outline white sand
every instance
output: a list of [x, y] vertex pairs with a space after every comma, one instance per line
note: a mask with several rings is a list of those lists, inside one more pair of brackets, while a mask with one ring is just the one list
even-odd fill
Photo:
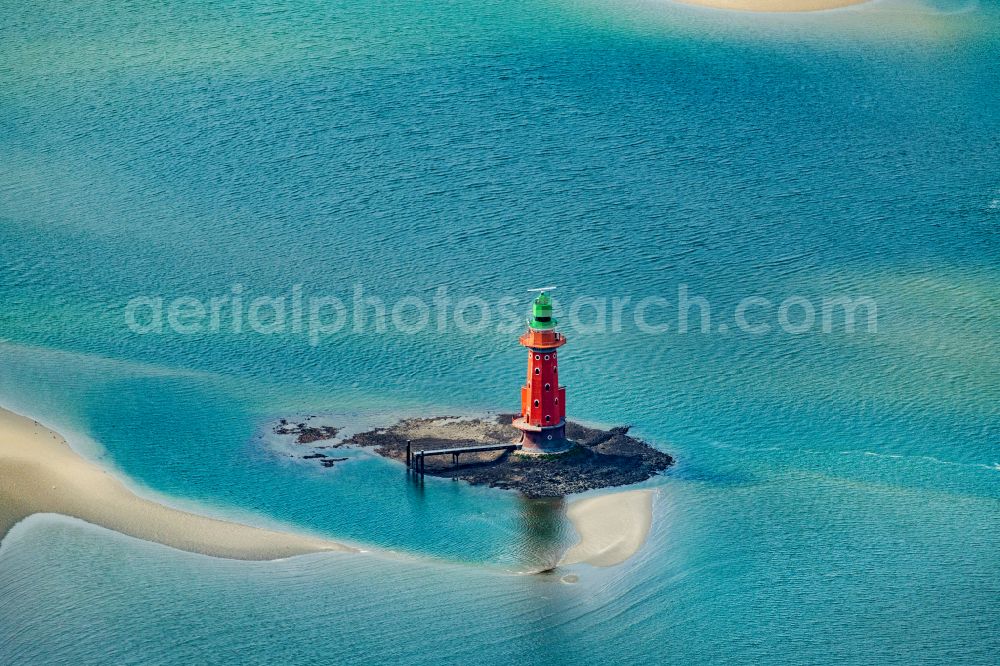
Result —
[[567, 510], [567, 514], [580, 536], [580, 541], [568, 550], [560, 562], [561, 565], [587, 563], [595, 566], [608, 567], [622, 563], [636, 553], [646, 540], [652, 521], [653, 490], [634, 490], [587, 498], [572, 502]]
[[111, 474], [76, 454], [61, 436], [31, 420], [0, 408], [0, 539], [19, 521], [35, 513], [56, 513], [70, 516], [132, 536], [184, 550], [213, 556], [247, 560], [268, 560], [321, 551], [356, 551], [354, 549], [332, 541], [254, 527], [210, 518], [167, 507], [136, 496]]
[[675, 0], [684, 4], [697, 5], [720, 9], [757, 12], [805, 12], [834, 9], [863, 3], [869, 0]]

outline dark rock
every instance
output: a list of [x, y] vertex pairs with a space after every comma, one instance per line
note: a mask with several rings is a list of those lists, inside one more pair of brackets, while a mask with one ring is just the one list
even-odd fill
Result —
[[338, 434], [339, 429], [332, 426], [308, 426], [304, 423], [300, 423], [294, 426], [289, 426], [287, 420], [281, 419], [278, 426], [274, 430], [275, 433], [281, 435], [297, 435], [296, 442], [300, 444], [309, 444], [314, 442], [332, 439]]

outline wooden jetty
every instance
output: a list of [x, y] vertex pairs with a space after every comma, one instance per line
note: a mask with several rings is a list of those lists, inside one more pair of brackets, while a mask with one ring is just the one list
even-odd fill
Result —
[[407, 439], [406, 461], [407, 467], [414, 469], [419, 474], [424, 475], [426, 456], [451, 455], [453, 464], [457, 464], [461, 453], [475, 453], [505, 450], [514, 451], [522, 448], [522, 444], [518, 443], [472, 446], [441, 449], [412, 451], [411, 441]]

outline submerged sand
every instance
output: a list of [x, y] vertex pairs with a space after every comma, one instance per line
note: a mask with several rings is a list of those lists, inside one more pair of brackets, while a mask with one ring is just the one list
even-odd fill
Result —
[[653, 494], [652, 490], [634, 490], [577, 500], [568, 506], [567, 515], [580, 536], [580, 541], [566, 552], [559, 564], [564, 565], [586, 563], [596, 566], [607, 567], [618, 565], [632, 557], [644, 543], [651, 527]]
[[723, 9], [742, 11], [779, 13], [780, 12], [805, 12], [835, 9], [864, 3], [870, 0], [675, 0], [680, 3]]
[[56, 513], [74, 517], [128, 535], [183, 550], [212, 556], [246, 560], [269, 560], [322, 551], [353, 551], [357, 550], [329, 540], [264, 529], [202, 516], [171, 508], [136, 496], [111, 474], [76, 454], [61, 436], [28, 418], [0, 409], [0, 540], [20, 520], [37, 513]]

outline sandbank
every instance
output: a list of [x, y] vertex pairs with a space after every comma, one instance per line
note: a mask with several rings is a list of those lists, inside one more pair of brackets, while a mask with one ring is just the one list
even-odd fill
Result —
[[356, 551], [356, 549], [332, 541], [286, 532], [280, 532], [202, 516], [171, 508], [137, 496], [106, 470], [78, 455], [61, 436], [28, 418], [0, 408], [0, 540], [20, 520], [37, 513], [55, 513], [70, 516], [128, 535], [186, 551], [218, 557], [246, 560], [271, 560], [322, 551]]
[[622, 563], [634, 555], [646, 540], [652, 521], [653, 490], [634, 490], [585, 498], [572, 502], [567, 509], [567, 515], [580, 537], [580, 541], [566, 552], [559, 564], [564, 565], [584, 563], [602, 567], [609, 567]]
[[864, 3], [870, 0], [675, 0], [680, 3], [714, 8], [741, 11], [777, 13], [777, 12], [808, 12], [835, 9]]

